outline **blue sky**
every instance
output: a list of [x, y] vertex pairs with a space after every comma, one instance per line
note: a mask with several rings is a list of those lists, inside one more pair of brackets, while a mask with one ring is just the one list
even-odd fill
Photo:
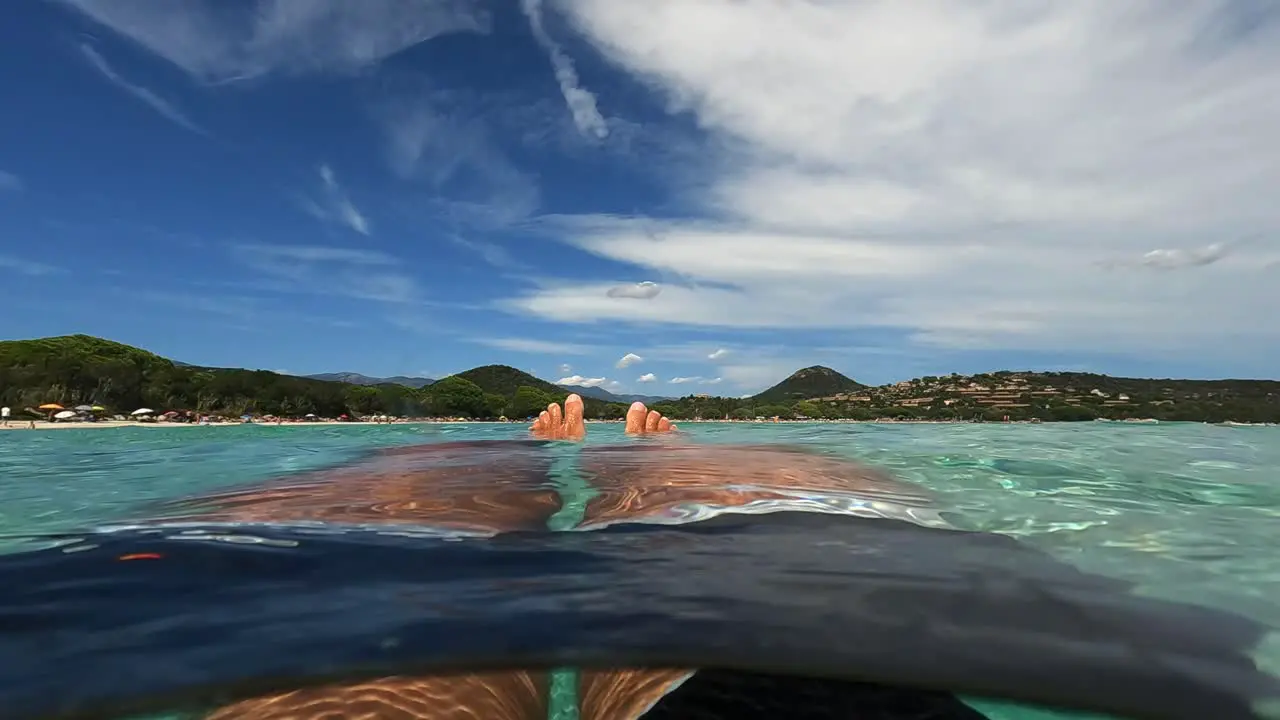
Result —
[[822, 363], [870, 384], [935, 373], [1017, 369], [1068, 369], [1146, 376], [1277, 377], [1280, 325], [1267, 318], [1280, 299], [1280, 209], [1273, 197], [1280, 178], [1280, 19], [1265, 0], [1051, 4], [979, 3], [550, 0], [500, 3], [462, 0], [207, 0], [55, 0], [14, 4], [0, 32], [0, 289], [0, 337], [15, 338], [82, 332], [128, 342], [186, 362], [307, 373], [337, 371], [440, 376], [484, 363], [507, 363], [542, 376], [649, 394], [754, 393], [802, 366]]

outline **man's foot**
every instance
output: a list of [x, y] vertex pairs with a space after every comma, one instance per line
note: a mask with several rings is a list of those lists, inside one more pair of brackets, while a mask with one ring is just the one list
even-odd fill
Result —
[[530, 430], [535, 437], [550, 440], [579, 440], [585, 437], [584, 406], [581, 397], [576, 394], [569, 394], [565, 400], [563, 412], [559, 403], [551, 403], [531, 425]]
[[[576, 394], [570, 394], [565, 400], [563, 410], [558, 403], [551, 403], [530, 426], [531, 432], [536, 438], [558, 440], [579, 440], [585, 437], [586, 431], [583, 415], [583, 400]], [[639, 435], [665, 433], [675, 430], [676, 426], [656, 410], [648, 410], [643, 402], [634, 402], [626, 414], [625, 433]]]
[[637, 401], [632, 404], [627, 413], [626, 418], [625, 432], [629, 434], [652, 434], [669, 432], [676, 429], [675, 425], [655, 410], [648, 410], [644, 403]]

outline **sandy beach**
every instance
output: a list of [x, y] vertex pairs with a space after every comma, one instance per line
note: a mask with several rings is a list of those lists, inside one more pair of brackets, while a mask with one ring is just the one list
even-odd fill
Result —
[[[277, 423], [267, 422], [243, 423], [236, 422], [214, 423], [201, 425], [196, 423], [165, 423], [129, 421], [62, 422], [14, 420], [10, 420], [9, 426], [0, 426], [0, 431], [9, 430], [61, 430], [123, 428], [136, 427], [154, 429], [190, 428], [205, 427], [240, 427], [246, 425], [277, 427]], [[279, 427], [320, 426], [374, 425], [376, 423], [342, 423], [330, 421], [298, 421], [279, 424]], [[446, 421], [399, 421], [392, 423], [379, 423], [385, 425], [400, 425], [442, 423]]]

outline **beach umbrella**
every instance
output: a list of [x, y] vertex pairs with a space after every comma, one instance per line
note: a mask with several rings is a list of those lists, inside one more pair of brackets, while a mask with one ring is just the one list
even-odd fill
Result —
[[307, 418], [316, 418], [317, 416], [313, 413], [309, 413], [304, 416]]
[[154, 410], [147, 408], [139, 408], [130, 414], [134, 416], [147, 415], [153, 414]]
[[93, 405], [95, 406], [91, 406], [90, 410], [96, 412], [104, 412], [108, 409], [106, 407], [98, 405]]
[[40, 405], [38, 409], [43, 410], [64, 410], [63, 406], [56, 403], [48, 403], [43, 405]]
[[75, 411], [80, 412], [91, 412], [93, 409], [93, 407], [88, 405], [79, 405], [74, 408]]
[[53, 415], [55, 419], [66, 419], [71, 418], [76, 416], [76, 412], [68, 410], [64, 410]]

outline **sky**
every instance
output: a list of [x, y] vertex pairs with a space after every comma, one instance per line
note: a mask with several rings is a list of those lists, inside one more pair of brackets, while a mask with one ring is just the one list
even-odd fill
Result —
[[1280, 6], [1270, 0], [981, 0], [644, 0], [38, 0], [8, 7], [0, 45], [0, 338], [89, 333], [142, 347], [186, 363], [295, 372], [440, 377], [482, 364], [506, 363], [549, 380], [652, 395], [750, 394], [817, 363], [872, 385], [951, 371], [1070, 370], [1147, 377], [1280, 377], [1280, 108]]

